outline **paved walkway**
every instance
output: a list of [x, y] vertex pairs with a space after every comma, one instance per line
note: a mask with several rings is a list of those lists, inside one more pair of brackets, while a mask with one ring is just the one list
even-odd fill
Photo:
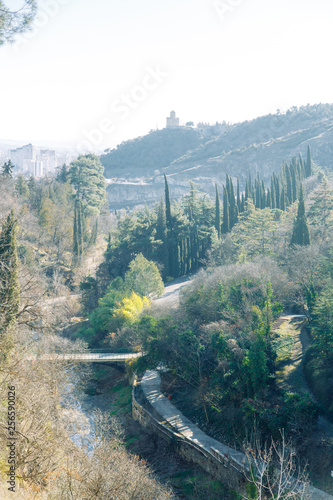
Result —
[[247, 462], [245, 455], [223, 444], [206, 434], [186, 417], [161, 393], [160, 388], [161, 381], [159, 372], [147, 370], [144, 375], [141, 382], [141, 387], [147, 399], [160, 415], [177, 431], [195, 444], [202, 447], [209, 452], [212, 447], [224, 455], [230, 456], [238, 463], [242, 465]]
[[[147, 399], [159, 414], [177, 431], [195, 444], [210, 452], [212, 448], [225, 455], [232, 458], [237, 463], [242, 466], [247, 463], [245, 455], [223, 444], [211, 437], [207, 435], [187, 418], [161, 393], [160, 388], [161, 380], [158, 371], [147, 370], [144, 375], [141, 382], [141, 387]], [[310, 486], [309, 491], [309, 498], [312, 500], [333, 500], [332, 496], [324, 492]]]

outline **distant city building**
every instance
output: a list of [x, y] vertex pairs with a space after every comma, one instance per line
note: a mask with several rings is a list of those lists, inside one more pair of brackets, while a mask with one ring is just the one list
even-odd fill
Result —
[[28, 144], [19, 148], [11, 150], [9, 151], [10, 158], [15, 167], [20, 171], [25, 171], [26, 166], [25, 162], [26, 160], [31, 161], [35, 161], [36, 159], [36, 151], [32, 144]]
[[[50, 174], [55, 174], [57, 168], [60, 163], [60, 154], [57, 154], [55, 149], [37, 149], [31, 144], [29, 144], [18, 148], [9, 150], [9, 157], [14, 165], [15, 166], [14, 173], [17, 174], [22, 173], [26, 175], [32, 175], [36, 177], [41, 177]], [[65, 159], [68, 154], [69, 153], [65, 153]]]
[[175, 111], [171, 111], [170, 116], [171, 117], [167, 117], [166, 122], [166, 128], [172, 128], [179, 127], [179, 118], [176, 117], [176, 115]]
[[38, 156], [38, 160], [39, 160], [43, 163], [43, 167], [44, 175], [51, 174], [49, 173], [54, 173], [58, 165], [57, 164], [56, 151], [54, 150], [45, 149], [40, 151], [40, 155]]

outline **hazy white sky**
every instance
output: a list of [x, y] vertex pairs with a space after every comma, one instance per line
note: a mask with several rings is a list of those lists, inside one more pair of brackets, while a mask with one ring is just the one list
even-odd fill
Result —
[[[153, 128], [165, 126], [165, 118], [173, 108], [182, 121], [206, 122], [227, 121], [234, 122], [308, 103], [333, 102], [333, 74], [332, 65], [333, 43], [333, 0], [67, 0], [40, 0], [40, 17], [34, 31], [12, 46], [0, 47], [0, 139], [31, 141], [62, 142], [84, 149], [88, 142], [97, 149], [114, 146], [120, 142], [146, 133]], [[7, 5], [20, 1], [8, 0]]]

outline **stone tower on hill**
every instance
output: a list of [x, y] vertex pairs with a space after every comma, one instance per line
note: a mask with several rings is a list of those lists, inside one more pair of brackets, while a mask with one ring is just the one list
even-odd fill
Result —
[[171, 117], [167, 117], [166, 122], [166, 128], [174, 128], [179, 126], [179, 118], [176, 117], [176, 115], [175, 111], [171, 111], [170, 116]]

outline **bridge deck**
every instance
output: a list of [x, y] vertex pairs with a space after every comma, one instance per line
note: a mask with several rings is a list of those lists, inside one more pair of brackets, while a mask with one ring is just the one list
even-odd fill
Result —
[[128, 353], [124, 354], [118, 353], [92, 353], [88, 352], [86, 353], [78, 353], [60, 354], [54, 353], [30, 356], [25, 359], [28, 361], [64, 361], [89, 362], [125, 362], [126, 360], [138, 358], [142, 356], [142, 352], [134, 353]]

